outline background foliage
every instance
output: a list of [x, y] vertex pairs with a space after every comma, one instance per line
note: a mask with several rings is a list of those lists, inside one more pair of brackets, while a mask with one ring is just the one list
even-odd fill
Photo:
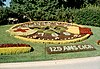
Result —
[[6, 5], [5, 4], [4, 2], [7, 0], [0, 0], [0, 6]]
[[[11, 18], [18, 18], [20, 24], [20, 22], [23, 22], [31, 20], [29, 19], [36, 20], [40, 20], [55, 21], [69, 21], [69, 19], [72, 19], [72, 21], [77, 23], [79, 24], [83, 24], [96, 26], [100, 26], [99, 22], [100, 20], [99, 14], [100, 14], [99, 12], [100, 0], [11, 0], [11, 2], [10, 7], [0, 7], [0, 23], [1, 25], [6, 24], [8, 24], [8, 20], [6, 20], [10, 17]], [[27, 16], [24, 18], [22, 17]]]
[[75, 12], [74, 21], [79, 24], [89, 25], [94, 26], [100, 26], [100, 7], [94, 6], [88, 6], [90, 7], [83, 8], [79, 10], [78, 10]]

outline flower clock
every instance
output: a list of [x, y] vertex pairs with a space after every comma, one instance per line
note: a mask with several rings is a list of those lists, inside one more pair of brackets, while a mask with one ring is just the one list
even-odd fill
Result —
[[81, 41], [87, 38], [91, 35], [92, 35], [91, 29], [89, 28], [84, 27], [79, 25], [65, 22], [49, 21], [32, 21], [34, 22], [29, 22], [17, 24], [12, 27], [8, 30], [7, 30], [10, 34], [15, 36], [15, 37], [20, 39], [29, 41], [33, 42], [50, 43], [56, 43], [61, 44], [65, 43], [76, 42]]

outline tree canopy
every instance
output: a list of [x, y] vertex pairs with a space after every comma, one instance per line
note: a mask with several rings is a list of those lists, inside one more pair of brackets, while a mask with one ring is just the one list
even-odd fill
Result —
[[0, 0], [0, 6], [6, 5], [3, 3], [7, 0]]
[[[67, 8], [79, 8], [83, 7], [86, 2], [89, 2], [91, 3], [96, 0], [11, 0], [11, 9], [13, 10], [10, 12], [16, 14], [17, 12], [18, 16], [21, 16], [25, 15], [29, 17], [34, 20], [60, 20], [66, 17], [67, 15], [67, 19], [71, 17], [68, 16], [70, 15], [69, 12], [66, 11], [70, 10]], [[65, 15], [64, 17], [62, 16]], [[61, 14], [63, 15], [60, 15]]]
[[[8, 17], [13, 18], [18, 18], [19, 20], [19, 22], [24, 22], [25, 20], [23, 17], [25, 16], [28, 22], [29, 19], [36, 20], [51, 20], [56, 21], [54, 20], [59, 21], [69, 21], [67, 20], [72, 19], [74, 18], [74, 14], [76, 14], [77, 9], [85, 8], [88, 4], [93, 4], [98, 3], [98, 5], [100, 1], [98, 0], [11, 0], [10, 7], [6, 9], [4, 9], [1, 11], [0, 12], [0, 17], [1, 21], [0, 19], [1, 23], [4, 19], [4, 22], [6, 20], [8, 20], [4, 18], [10, 18]], [[5, 4], [3, 2], [7, 0], [0, 0], [1, 4], [0, 4], [1, 6]], [[2, 12], [3, 11], [5, 12]]]

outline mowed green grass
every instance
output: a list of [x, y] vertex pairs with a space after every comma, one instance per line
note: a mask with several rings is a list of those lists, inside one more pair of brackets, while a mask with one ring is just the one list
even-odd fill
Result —
[[[34, 43], [22, 40], [15, 38], [13, 37], [15, 36], [9, 36], [11, 35], [7, 32], [5, 31], [7, 30], [12, 26], [14, 25], [2, 25], [4, 26], [0, 26], [0, 44], [9, 43], [21, 43], [30, 44], [34, 49], [34, 51], [29, 53], [16, 54], [8, 55], [0, 55], [0, 63], [11, 62], [22, 62], [35, 61], [39, 61], [52, 60], [67, 59], [77, 58], [88, 57], [100, 56], [100, 45], [97, 45], [96, 42], [98, 40], [100, 40], [100, 28], [98, 27], [86, 26], [92, 29], [93, 35], [87, 39], [81, 42], [66, 44], [50, 44]], [[45, 47], [52, 46], [60, 46], [67, 45], [65, 46], [70, 45], [76, 45], [78, 44], [90, 44], [96, 48], [97, 49], [93, 51], [89, 51], [75, 52], [68, 53], [52, 54], [48, 54], [45, 49]]]

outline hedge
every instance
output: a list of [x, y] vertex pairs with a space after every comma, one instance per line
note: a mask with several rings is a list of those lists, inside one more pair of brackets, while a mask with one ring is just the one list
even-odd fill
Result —
[[76, 23], [85, 25], [98, 26], [100, 27], [100, 7], [94, 6], [88, 6], [88, 7], [80, 9], [81, 10], [76, 10], [74, 14], [74, 19], [73, 19]]
[[[50, 21], [69, 21], [69, 19], [72, 19], [72, 23], [73, 22], [80, 24], [87, 25], [96, 26], [100, 26], [100, 22], [99, 24], [100, 20], [100, 15], [99, 17], [100, 13], [100, 8], [99, 10], [100, 6], [92, 5], [90, 5], [84, 8], [81, 8], [79, 9], [66, 7], [66, 8], [62, 6], [63, 7], [57, 8], [52, 8], [47, 10], [43, 10], [43, 8], [40, 8], [40, 10], [35, 10], [35, 9], [25, 12], [26, 15], [30, 17], [33, 21], [42, 21], [40, 20], [45, 21], [43, 20]], [[0, 25], [7, 24], [9, 23], [7, 23], [7, 19], [9, 16], [13, 16], [12, 15], [8, 15], [8, 11], [10, 14], [10, 12], [9, 8], [0, 8]], [[20, 23], [20, 20], [23, 21], [23, 19], [19, 19], [19, 21]], [[15, 12], [12, 12], [12, 14], [15, 14], [16, 13]], [[24, 13], [21, 13], [21, 15], [24, 15]], [[19, 14], [17, 11], [16, 14], [17, 14], [19, 15]], [[20, 12], [22, 12], [21, 10]], [[15, 16], [17, 17], [19, 16], [17, 16]], [[20, 18], [20, 16], [19, 17]]]

